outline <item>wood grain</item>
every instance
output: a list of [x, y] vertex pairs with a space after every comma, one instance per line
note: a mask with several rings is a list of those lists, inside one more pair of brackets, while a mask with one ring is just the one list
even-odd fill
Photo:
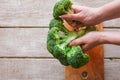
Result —
[[46, 44], [47, 34], [48, 29], [44, 28], [0, 28], [0, 57], [49, 57], [52, 55], [49, 53], [48, 52], [46, 48]]
[[0, 80], [64, 80], [64, 71], [63, 67], [57, 60], [51, 59], [0, 59]]
[[[63, 67], [57, 60], [53, 59], [0, 59], [0, 80], [64, 80], [64, 69]], [[113, 60], [115, 59], [112, 60], [112, 61], [108, 59], [103, 60], [105, 61], [105, 80], [119, 80], [120, 78], [119, 76], [120, 72], [120, 60], [118, 59]]]
[[104, 59], [105, 64], [104, 68], [105, 66], [105, 72], [104, 70], [105, 75], [104, 73], [105, 79], [106, 80], [120, 80], [120, 74], [119, 76], [120, 72], [120, 59], [115, 59], [111, 60], [109, 59], [105, 59], [105, 61]]
[[[46, 40], [48, 29], [46, 28], [0, 28], [0, 57], [52, 57], [50, 53], [47, 51], [46, 46]], [[105, 58], [113, 57], [120, 58], [120, 56], [119, 52], [120, 46], [107, 44], [105, 46], [104, 44]]]
[[[51, 0], [53, 1], [49, 0], [0, 0], [0, 26], [3, 27], [16, 27], [14, 26], [31, 27], [29, 26], [33, 27], [37, 26], [38, 27], [44, 26], [47, 27], [49, 23], [52, 18], [52, 15], [53, 7], [57, 0]], [[96, 7], [98, 7], [110, 2], [114, 0], [73, 0], [74, 4], [85, 6]], [[105, 23], [104, 27], [120, 27], [120, 19], [116, 19], [118, 20], [114, 20], [106, 22]], [[46, 5], [48, 6], [43, 6]]]
[[[58, 61], [58, 60], [52, 58], [51, 54], [47, 51], [46, 46], [46, 40], [48, 28], [49, 23], [52, 18], [52, 12], [53, 6], [57, 0], [0, 0], [0, 80], [64, 80], [64, 66], [61, 65]], [[104, 45], [105, 53], [105, 60], [104, 58], [105, 66], [105, 80], [120, 80], [120, 75], [119, 77], [120, 71], [120, 51], [119, 53], [120, 46], [112, 45], [106, 44], [108, 45]], [[98, 7], [114, 0], [73, 0], [74, 3], [78, 5], [94, 7]], [[117, 20], [113, 20], [105, 22], [104, 23], [104, 27], [108, 29], [110, 28], [114, 28], [119, 29], [120, 25], [120, 19], [115, 19]], [[24, 28], [19, 28], [19, 27], [23, 27]], [[106, 59], [106, 58], [110, 58], [111, 59]], [[25, 28], [28, 27], [30, 28]]]

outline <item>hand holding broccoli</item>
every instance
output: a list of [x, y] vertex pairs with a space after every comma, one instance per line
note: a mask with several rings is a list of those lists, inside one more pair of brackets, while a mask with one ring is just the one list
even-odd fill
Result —
[[75, 28], [78, 28], [84, 26], [92, 26], [97, 24], [101, 22], [100, 18], [101, 20], [99, 12], [99, 8], [93, 8], [82, 6], [73, 5], [72, 8], [72, 9], [74, 12], [74, 14], [65, 14], [61, 16], [61, 18], [67, 20], [68, 22], [74, 20], [81, 22], [81, 24], [76, 24], [76, 22], [73, 22], [69, 24], [71, 25]]
[[85, 35], [70, 42], [69, 46], [75, 46], [80, 45], [83, 51], [84, 52], [91, 49], [96, 46], [102, 44], [103, 42], [101, 39], [101, 32], [93, 31], [94, 32], [89, 32], [89, 33]]

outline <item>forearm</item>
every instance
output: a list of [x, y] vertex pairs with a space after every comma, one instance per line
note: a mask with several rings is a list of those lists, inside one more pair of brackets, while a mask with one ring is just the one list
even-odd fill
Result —
[[111, 20], [110, 19], [120, 18], [120, 0], [116, 0], [103, 6], [99, 8], [101, 10], [99, 12], [101, 16], [100, 15], [101, 21]]
[[120, 31], [102, 31], [104, 32], [100, 32], [100, 37], [101, 35], [100, 42], [103, 44], [113, 44], [120, 45]]

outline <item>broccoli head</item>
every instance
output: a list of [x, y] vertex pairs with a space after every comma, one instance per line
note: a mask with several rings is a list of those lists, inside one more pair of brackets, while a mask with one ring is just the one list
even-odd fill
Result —
[[55, 4], [53, 11], [53, 15], [55, 19], [60, 19], [59, 16], [61, 16], [63, 14], [73, 13], [73, 11], [71, 9], [72, 4], [73, 4], [71, 0], [61, 0]]
[[82, 36], [91, 31], [94, 31], [98, 28], [95, 26], [90, 27], [82, 28], [81, 29], [77, 31], [73, 31], [71, 32], [65, 28], [65, 26], [63, 24], [63, 20], [59, 18], [60, 15], [65, 14], [72, 12], [71, 8], [72, 4], [71, 0], [61, 0], [55, 4], [53, 12], [54, 19], [51, 20], [49, 25], [49, 29], [47, 37], [47, 48], [50, 53], [57, 59], [58, 59], [61, 64], [66, 66], [70, 65], [75, 68], [78, 68], [88, 63], [89, 59], [89, 56], [87, 54], [83, 53], [83, 52], [80, 46], [75, 46], [69, 47], [68, 44], [73, 40], [77, 38]]

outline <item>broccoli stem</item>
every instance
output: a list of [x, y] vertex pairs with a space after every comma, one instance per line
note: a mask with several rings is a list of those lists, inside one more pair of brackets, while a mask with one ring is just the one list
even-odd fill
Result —
[[86, 32], [83, 28], [82, 30], [80, 30], [76, 33], [77, 35], [77, 37], [79, 37], [83, 36]]
[[84, 30], [80, 30], [76, 32], [69, 32], [69, 33], [64, 43], [60, 44], [61, 48], [64, 48], [73, 40], [84, 35], [85, 34], [85, 30], [83, 29]]
[[68, 37], [67, 37], [65, 42], [60, 45], [62, 47], [60, 48], [65, 48], [72, 40], [76, 39], [78, 35], [74, 32], [70, 33], [69, 33]]
[[74, 12], [70, 7], [67, 11], [67, 14], [73, 14]]

